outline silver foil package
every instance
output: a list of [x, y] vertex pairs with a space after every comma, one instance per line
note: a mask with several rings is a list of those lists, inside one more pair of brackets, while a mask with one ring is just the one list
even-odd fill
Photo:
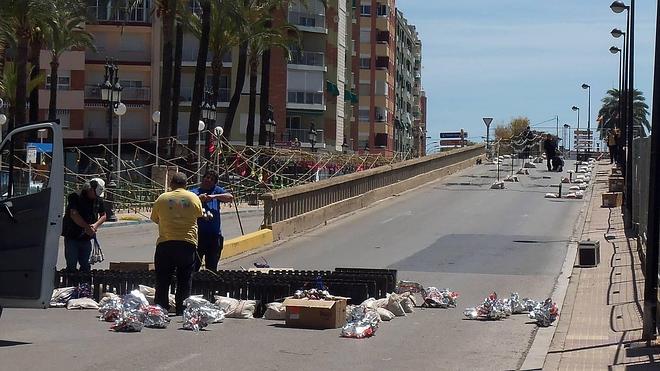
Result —
[[197, 332], [202, 329], [213, 323], [222, 321], [225, 317], [224, 311], [208, 301], [200, 297], [189, 297], [184, 302], [185, 307], [183, 315], [183, 328]]
[[111, 329], [118, 332], [140, 332], [144, 326], [144, 320], [145, 316], [144, 309], [149, 305], [144, 295], [138, 290], [134, 290], [128, 294], [121, 297], [122, 309], [119, 315]]
[[424, 291], [424, 287], [419, 283], [411, 281], [400, 280], [397, 284], [396, 286], [395, 293], [400, 294], [407, 292], [414, 293], [418, 293], [422, 294]]
[[334, 300], [334, 296], [333, 296], [326, 290], [321, 290], [312, 288], [314, 289], [302, 290], [298, 290], [293, 294], [293, 298], [298, 299], [302, 299], [304, 298], [312, 300]]
[[512, 311], [508, 301], [498, 299], [497, 294], [494, 292], [485, 298], [483, 303], [479, 306], [465, 309], [464, 314], [468, 319], [499, 320], [511, 316]]
[[422, 306], [426, 307], [437, 308], [452, 308], [457, 306], [457, 300], [460, 295], [458, 293], [447, 288], [443, 289], [439, 289], [435, 287], [428, 287], [422, 291], [424, 301]]
[[150, 305], [144, 308], [143, 307], [144, 319], [144, 326], [150, 328], [166, 328], [170, 321], [168, 314], [168, 312], [158, 305]]
[[342, 327], [341, 336], [343, 337], [356, 338], [364, 338], [373, 336], [378, 328], [380, 321], [380, 316], [376, 310], [361, 305], [359, 306], [354, 306], [347, 311], [347, 323]]
[[547, 327], [551, 325], [558, 317], [559, 313], [557, 305], [553, 302], [551, 298], [547, 298], [543, 303], [538, 303], [536, 307], [531, 311], [529, 313], [529, 318], [535, 320], [538, 326], [543, 327]]

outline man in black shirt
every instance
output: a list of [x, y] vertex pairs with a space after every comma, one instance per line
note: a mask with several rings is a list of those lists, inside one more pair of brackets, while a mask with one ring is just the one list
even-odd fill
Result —
[[543, 143], [543, 148], [545, 152], [546, 156], [547, 167], [548, 171], [553, 171], [552, 160], [556, 157], [557, 143], [554, 138], [551, 134], [546, 134]]
[[104, 193], [104, 183], [102, 179], [95, 178], [83, 184], [81, 190], [68, 195], [67, 200], [67, 205], [63, 221], [63, 227], [62, 236], [64, 236], [66, 266], [68, 271], [76, 271], [78, 263], [80, 266], [80, 271], [90, 271], [91, 267], [89, 262], [92, 246], [91, 240], [94, 236], [98, 228], [105, 222], [106, 218], [102, 197]]

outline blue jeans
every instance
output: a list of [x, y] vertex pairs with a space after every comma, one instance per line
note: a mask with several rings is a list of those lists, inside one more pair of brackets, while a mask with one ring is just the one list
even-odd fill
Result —
[[65, 248], [66, 269], [69, 271], [76, 271], [78, 263], [80, 266], [80, 271], [87, 272], [91, 270], [91, 266], [89, 262], [92, 249], [92, 244], [91, 240], [80, 240], [68, 238], [65, 238], [64, 242]]

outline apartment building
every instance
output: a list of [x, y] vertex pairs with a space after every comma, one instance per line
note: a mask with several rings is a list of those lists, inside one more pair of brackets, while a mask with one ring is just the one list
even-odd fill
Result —
[[[417, 134], [413, 131], [414, 124], [413, 110], [419, 106], [419, 89], [416, 98], [413, 94], [413, 87], [415, 84], [414, 69], [417, 45], [419, 41], [415, 27], [409, 24], [401, 11], [397, 8], [396, 13], [396, 30], [395, 85], [394, 137], [394, 151], [407, 154], [413, 151], [413, 135]], [[418, 49], [421, 51], [421, 45]]]
[[354, 144], [354, 149], [374, 153], [392, 154], [394, 150], [394, 119], [395, 53], [396, 48], [395, 43], [396, 21], [395, 0], [362, 0], [355, 2], [355, 21], [353, 25], [353, 37], [355, 41], [353, 67], [359, 94], [359, 104], [351, 134]]
[[[310, 148], [309, 133], [312, 128], [318, 133], [315, 148], [328, 151], [365, 150], [392, 155], [403, 142], [396, 141], [396, 122], [406, 122], [410, 118], [410, 126], [420, 125], [414, 87], [421, 87], [421, 76], [415, 79], [421, 68], [421, 45], [412, 26], [400, 27], [393, 0], [329, 0], [324, 7], [322, 0], [308, 0], [304, 6], [296, 0], [292, 0], [275, 20], [285, 20], [297, 27], [302, 40], [289, 61], [282, 50], [272, 49], [270, 60], [268, 102], [274, 107], [274, 118], [277, 124], [275, 138], [276, 145], [285, 145], [296, 139], [305, 147]], [[88, 0], [88, 14], [94, 21], [85, 27], [94, 37], [96, 50], [66, 52], [61, 56], [58, 101], [58, 116], [61, 120], [67, 145], [107, 143], [107, 110], [101, 101], [99, 85], [104, 81], [104, 64], [109, 56], [119, 68], [119, 81], [123, 88], [122, 99], [129, 111], [122, 117], [122, 140], [145, 140], [154, 136], [155, 128], [150, 115], [160, 107], [162, 23], [152, 12], [153, 0], [146, 0], [129, 13], [107, 6], [107, 0]], [[181, 141], [186, 142], [199, 40], [186, 32], [183, 41], [183, 56], [177, 133]], [[238, 51], [234, 51], [223, 58], [216, 125], [223, 125], [235, 83]], [[245, 143], [248, 111], [248, 87], [247, 77], [229, 141], [238, 144]], [[397, 66], [397, 33], [400, 28], [409, 36], [413, 47], [409, 55], [399, 42], [406, 59], [412, 66], [412, 77], [404, 75], [411, 85], [410, 100], [406, 83], [397, 85], [397, 71], [409, 71], [409, 66]], [[40, 89], [40, 107], [44, 118], [47, 113], [48, 85]], [[209, 52], [207, 67], [207, 88], [210, 89], [211, 62], [212, 56]], [[395, 90], [411, 105], [397, 105]], [[42, 66], [48, 66], [49, 56], [44, 50], [41, 57]], [[259, 132], [260, 112], [257, 108], [255, 142]], [[117, 120], [113, 117], [115, 137]], [[262, 94], [258, 90], [257, 107]]]

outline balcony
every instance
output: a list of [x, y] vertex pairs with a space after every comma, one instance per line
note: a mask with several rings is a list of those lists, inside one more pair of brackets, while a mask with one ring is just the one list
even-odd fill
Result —
[[380, 56], [376, 58], [376, 69], [389, 69], [389, 57], [380, 57]]
[[[230, 100], [230, 88], [220, 88], [218, 92], [218, 97], [217, 106], [227, 107]], [[193, 87], [188, 86], [186, 87], [181, 87], [180, 92], [180, 103], [188, 103], [192, 102]]]
[[136, 5], [131, 11], [128, 7], [121, 7], [109, 8], [106, 6], [87, 6], [87, 12], [88, 18], [101, 24], [122, 24], [126, 23], [128, 25], [150, 25], [151, 21], [150, 16], [150, 11], [147, 4]]
[[291, 91], [287, 91], [287, 109], [317, 110], [324, 111], [326, 107], [324, 103], [324, 96], [323, 92], [309, 92]]
[[[296, 129], [286, 128], [284, 134], [284, 141], [289, 142], [294, 141], [295, 137], [302, 143], [304, 147], [311, 147], [311, 144], [309, 142], [309, 129]], [[316, 147], [324, 147], [325, 142], [324, 135], [324, 131], [321, 129], [316, 129], [317, 137]]]
[[324, 52], [317, 52], [301, 51], [299, 52], [293, 52], [291, 60], [287, 63], [296, 65], [319, 66], [324, 66]]
[[295, 11], [289, 11], [288, 16], [288, 21], [302, 31], [321, 33], [327, 33], [325, 15], [308, 13]]
[[137, 51], [126, 51], [108, 50], [102, 46], [98, 46], [96, 52], [87, 49], [85, 56], [88, 63], [105, 63], [106, 59], [110, 58], [115, 60], [118, 65], [149, 65], [151, 62], [150, 48], [145, 46], [145, 50]]
[[[127, 87], [122, 90], [122, 101], [150, 101], [150, 87]], [[85, 85], [85, 99], [100, 100], [101, 98], [101, 94], [100, 87], [96, 85]]]
[[385, 43], [389, 44], [390, 42], [390, 32], [388, 31], [378, 31], [377, 35], [376, 36], [376, 42], [379, 43]]

